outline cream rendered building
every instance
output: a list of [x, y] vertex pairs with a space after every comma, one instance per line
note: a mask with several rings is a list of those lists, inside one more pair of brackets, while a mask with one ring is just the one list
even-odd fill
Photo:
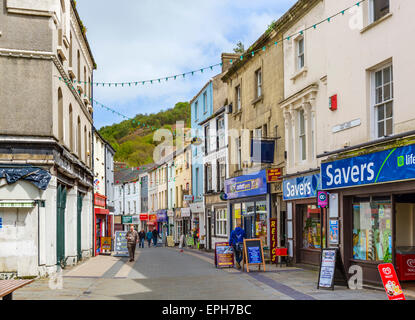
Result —
[[[0, 231], [0, 273], [9, 276], [34, 276], [54, 273], [59, 265], [73, 264], [80, 260], [93, 254], [93, 227], [92, 220], [93, 178], [91, 153], [92, 149], [92, 108], [89, 101], [92, 97], [91, 82], [95, 63], [73, 1], [65, 0], [34, 1], [30, 0], [9, 0], [0, 2], [0, 83], [0, 110], [2, 114], [0, 121], [0, 162], [3, 168], [21, 170], [34, 167], [52, 178], [43, 191], [22, 180], [9, 184], [1, 177], [0, 199], [13, 203], [15, 207], [10, 209], [0, 209], [0, 217], [3, 221], [3, 227]], [[83, 81], [79, 84], [66, 83], [72, 78]], [[29, 203], [25, 208], [23, 203]]]

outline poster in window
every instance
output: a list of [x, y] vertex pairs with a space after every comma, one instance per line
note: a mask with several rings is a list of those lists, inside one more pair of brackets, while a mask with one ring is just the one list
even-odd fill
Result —
[[338, 244], [339, 242], [339, 224], [338, 220], [330, 220], [329, 233], [329, 240], [331, 244]]

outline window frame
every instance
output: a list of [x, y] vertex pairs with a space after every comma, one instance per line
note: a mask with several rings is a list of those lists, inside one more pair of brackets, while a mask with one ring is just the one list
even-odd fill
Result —
[[369, 18], [368, 16], [369, 21], [369, 25], [376, 22], [380, 20], [387, 15], [390, 14], [390, 0], [385, 0], [388, 1], [388, 12], [381, 16], [376, 19], [375, 14], [375, 1], [377, 0], [370, 0], [368, 4], [368, 9]]
[[241, 91], [241, 86], [240, 84], [235, 87], [235, 97], [236, 105], [235, 112], [238, 112], [242, 110]]
[[259, 98], [262, 97], [262, 87], [263, 81], [262, 72], [262, 68], [260, 68], [255, 71], [255, 89], [256, 87], [255, 94], [255, 98]]
[[215, 236], [223, 237], [227, 237], [227, 210], [226, 208], [222, 208], [220, 209], [216, 209], [215, 212]]
[[[298, 136], [299, 156], [299, 160], [302, 162], [307, 160], [307, 137], [306, 126], [305, 111], [302, 109], [298, 111]], [[303, 131], [301, 130], [302, 128], [303, 126]]]
[[[296, 39], [296, 65], [297, 71], [298, 71], [302, 70], [305, 66], [305, 39], [304, 37], [300, 37]], [[301, 45], [300, 47], [300, 43], [302, 43], [302, 51], [300, 51]]]
[[204, 114], [206, 114], [208, 110], [208, 106], [206, 105], [208, 105], [207, 98], [207, 92], [206, 90], [203, 94], [203, 110]]
[[[378, 68], [371, 71], [371, 109], [373, 116], [373, 136], [376, 140], [384, 137], [388, 135], [389, 136], [394, 134], [394, 95], [393, 63], [387, 63]], [[389, 82], [384, 82], [384, 71], [389, 68], [390, 76]], [[376, 80], [376, 73], [381, 72], [382, 79], [381, 84], [377, 87]], [[385, 100], [384, 91], [386, 86], [390, 86], [389, 99]], [[387, 117], [387, 104], [391, 104], [392, 111], [392, 115], [389, 117]], [[381, 89], [382, 100], [378, 102], [377, 99], [377, 89]], [[379, 108], [383, 106], [383, 112], [384, 116], [382, 120], [379, 120]], [[380, 136], [379, 133], [379, 124], [383, 121], [383, 131], [384, 135]], [[390, 133], [387, 132], [387, 125], [386, 125], [389, 120], [392, 122], [391, 129]]]

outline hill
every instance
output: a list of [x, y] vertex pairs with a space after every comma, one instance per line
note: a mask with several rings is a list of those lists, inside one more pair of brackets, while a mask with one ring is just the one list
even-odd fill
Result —
[[159, 142], [154, 142], [153, 139], [154, 130], [151, 128], [162, 128], [174, 130], [177, 121], [185, 121], [185, 127], [190, 127], [191, 115], [190, 106], [188, 102], [179, 102], [173, 108], [153, 114], [138, 114], [133, 119], [123, 121], [120, 123], [109, 126], [102, 127], [99, 131], [103, 138], [107, 140], [116, 151], [114, 160], [124, 162], [129, 166], [138, 166], [148, 164], [153, 162], [152, 155], [155, 148]]

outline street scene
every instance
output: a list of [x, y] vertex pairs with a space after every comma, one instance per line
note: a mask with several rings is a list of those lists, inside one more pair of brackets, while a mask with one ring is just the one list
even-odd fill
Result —
[[[411, 48], [415, 24], [415, 2], [407, 0], [197, 0], [139, 0], [1, 0], [0, 5], [0, 300], [71, 300], [220, 301], [320, 300], [386, 301], [415, 299], [415, 109], [411, 100], [415, 67]], [[174, 315], [170, 306], [162, 315]]]

